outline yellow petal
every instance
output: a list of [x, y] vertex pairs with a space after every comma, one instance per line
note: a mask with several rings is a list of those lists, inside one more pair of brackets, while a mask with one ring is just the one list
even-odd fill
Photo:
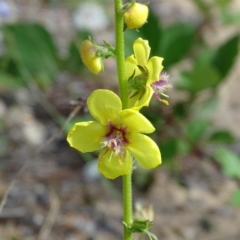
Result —
[[151, 48], [150, 48], [147, 40], [143, 40], [142, 38], [138, 38], [134, 43], [133, 45], [134, 53], [136, 60], [137, 60], [137, 64], [143, 67], [146, 66], [149, 56]]
[[129, 79], [130, 75], [131, 77], [134, 72], [135, 70], [135, 74], [136, 74], [137, 69], [138, 71], [137, 62], [133, 55], [129, 56], [125, 61], [126, 77], [128, 79]]
[[91, 152], [97, 150], [101, 148], [101, 144], [102, 138], [105, 134], [106, 130], [106, 128], [97, 122], [93, 121], [88, 121], [90, 122], [80, 122], [75, 124], [70, 130], [67, 137], [67, 141], [69, 142], [70, 146], [84, 153], [85, 152]]
[[148, 78], [147, 83], [150, 84], [154, 82], [159, 80], [159, 77], [162, 70], [163, 69], [162, 62], [164, 59], [160, 57], [152, 57], [147, 63], [148, 74]]
[[86, 39], [88, 40], [83, 41], [80, 48], [80, 52], [82, 59], [83, 62], [86, 66], [90, 60], [94, 57], [96, 56], [96, 49], [93, 43], [90, 39]]
[[100, 57], [94, 56], [92, 59], [91, 58], [87, 64], [85, 62], [85, 64], [89, 69], [89, 70], [95, 74], [99, 74], [99, 73], [104, 71], [104, 66], [101, 58]]
[[129, 101], [128, 99], [128, 104], [129, 108], [133, 109], [134, 110], [139, 111], [142, 107], [147, 106], [149, 106], [150, 101], [154, 92], [152, 88], [149, 84], [147, 84], [145, 89], [140, 91], [140, 92], [133, 97], [131, 97], [132, 93], [130, 96]]
[[125, 128], [125, 126], [127, 127], [127, 131], [133, 132], [152, 133], [155, 129], [149, 120], [142, 115], [142, 114], [137, 111], [130, 109], [126, 109], [121, 112], [120, 113], [120, 121]]
[[110, 179], [114, 179], [120, 176], [125, 175], [129, 173], [131, 169], [131, 160], [130, 155], [127, 151], [124, 158], [123, 156], [121, 159], [120, 155], [116, 156], [115, 153], [109, 150], [107, 152], [107, 148], [104, 148], [100, 153], [98, 163], [98, 169], [105, 177]]
[[106, 125], [110, 119], [111, 120], [112, 120], [116, 118], [119, 114], [122, 108], [122, 104], [120, 98], [113, 92], [109, 90], [100, 89], [92, 92], [92, 94], [88, 97], [87, 104], [90, 112], [93, 117], [98, 120], [101, 124]]
[[139, 163], [141, 167], [148, 169], [154, 168], [161, 164], [161, 155], [158, 147], [156, 143], [150, 138], [142, 134], [136, 133], [129, 136], [130, 145], [129, 143], [126, 148], [127, 148], [138, 162]]

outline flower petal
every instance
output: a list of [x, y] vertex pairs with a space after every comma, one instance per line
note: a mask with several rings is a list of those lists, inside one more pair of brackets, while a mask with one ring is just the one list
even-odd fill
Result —
[[147, 84], [145, 90], [139, 91], [140, 92], [135, 95], [134, 94], [130, 94], [135, 96], [128, 99], [128, 104], [129, 108], [133, 109], [134, 110], [139, 111], [142, 107], [147, 106], [149, 106], [149, 103], [151, 99], [154, 92], [152, 88], [149, 84]]
[[126, 77], [128, 79], [129, 79], [130, 75], [131, 77], [134, 72], [135, 70], [135, 75], [137, 70], [138, 70], [137, 63], [137, 62], [133, 55], [129, 56], [125, 61]]
[[137, 60], [137, 64], [143, 67], [146, 66], [149, 56], [151, 48], [150, 48], [147, 40], [143, 40], [142, 38], [138, 38], [134, 43], [133, 45], [134, 53], [136, 60]]
[[162, 70], [163, 69], [162, 62], [164, 59], [160, 57], [152, 57], [147, 63], [148, 74], [148, 78], [147, 83], [150, 84], [154, 82], [159, 80], [159, 77]]
[[142, 115], [142, 114], [137, 111], [130, 109], [126, 109], [122, 111], [121, 110], [119, 120], [121, 124], [125, 127], [127, 127], [127, 131], [132, 132], [133, 132], [152, 133], [155, 129], [149, 120]]
[[141, 167], [148, 169], [154, 168], [161, 164], [161, 155], [159, 149], [157, 145], [152, 139], [147, 136], [146, 136], [142, 134], [136, 133], [129, 136], [130, 145], [129, 143], [126, 148], [131, 152], [136, 160], [137, 160]]
[[101, 142], [102, 138], [106, 132], [106, 128], [99, 123], [94, 121], [91, 121], [87, 122], [81, 122], [74, 124], [74, 125], [69, 132], [67, 138], [68, 143], [69, 142], [70, 146], [84, 153], [85, 152], [91, 152], [97, 150], [101, 148]]
[[123, 160], [122, 158], [121, 160], [120, 155], [116, 156], [115, 153], [109, 150], [107, 152], [107, 148], [104, 148], [100, 153], [98, 163], [98, 169], [105, 177], [110, 179], [114, 179], [120, 176], [125, 175], [129, 173], [131, 169], [131, 160], [130, 155], [127, 151]]
[[92, 92], [92, 94], [88, 97], [87, 104], [90, 112], [92, 116], [102, 124], [105, 125], [107, 124], [109, 120], [115, 119], [118, 115], [122, 108], [122, 104], [120, 98], [113, 92], [109, 90], [100, 89]]

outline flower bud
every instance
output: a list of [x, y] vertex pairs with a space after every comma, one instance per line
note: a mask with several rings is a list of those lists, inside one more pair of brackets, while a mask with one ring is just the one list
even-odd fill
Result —
[[95, 74], [98, 74], [104, 70], [104, 68], [101, 57], [97, 56], [97, 51], [95, 46], [93, 42], [89, 39], [86, 39], [82, 44], [80, 49], [80, 53], [82, 58], [83, 63], [87, 66], [89, 70]]
[[141, 27], [146, 21], [148, 16], [149, 11], [148, 6], [145, 5], [140, 3], [133, 3], [130, 7], [125, 10], [123, 16], [125, 23], [128, 29], [137, 29]]

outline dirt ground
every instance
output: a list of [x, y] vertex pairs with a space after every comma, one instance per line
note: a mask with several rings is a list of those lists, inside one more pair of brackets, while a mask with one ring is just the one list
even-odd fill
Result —
[[[86, 164], [78, 153], [68, 147], [63, 137], [56, 140], [35, 158], [32, 149], [22, 147], [1, 159], [1, 169], [0, 196], [3, 196], [19, 169], [26, 161], [31, 160], [27, 168], [22, 175], [18, 177], [8, 197], [7, 202], [0, 216], [0, 227], [1, 239], [22, 239], [26, 240], [35, 239], [80, 239], [85, 240], [89, 239], [104, 240], [122, 239], [121, 178], [110, 182], [100, 177], [96, 172], [96, 162]], [[194, 163], [191, 167], [176, 173], [164, 167], [160, 167], [149, 174], [151, 181], [147, 189], [134, 187], [134, 202], [154, 205], [154, 226], [151, 231], [160, 239], [171, 240], [196, 240], [200, 239], [211, 240], [240, 240], [239, 226], [240, 222], [240, 207], [234, 207], [229, 204], [231, 196], [237, 187], [237, 183], [233, 180], [225, 178], [214, 163], [210, 160], [206, 159], [201, 160], [191, 159]], [[143, 173], [136, 171], [135, 175]]]

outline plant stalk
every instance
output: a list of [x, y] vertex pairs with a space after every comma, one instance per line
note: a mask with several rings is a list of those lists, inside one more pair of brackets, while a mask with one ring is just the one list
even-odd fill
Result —
[[[128, 93], [126, 76], [125, 71], [125, 60], [124, 37], [124, 30], [123, 32], [124, 23], [122, 15], [119, 11], [123, 8], [122, 0], [115, 0], [115, 27], [116, 49], [116, 55], [117, 67], [119, 86], [119, 92], [123, 107], [125, 110], [128, 106]], [[131, 224], [133, 219], [132, 214], [132, 168], [128, 175], [123, 175], [123, 214], [124, 214], [123, 219], [124, 222], [127, 226]], [[125, 225], [124, 227], [123, 240], [132, 240], [132, 231], [131, 233]]]

